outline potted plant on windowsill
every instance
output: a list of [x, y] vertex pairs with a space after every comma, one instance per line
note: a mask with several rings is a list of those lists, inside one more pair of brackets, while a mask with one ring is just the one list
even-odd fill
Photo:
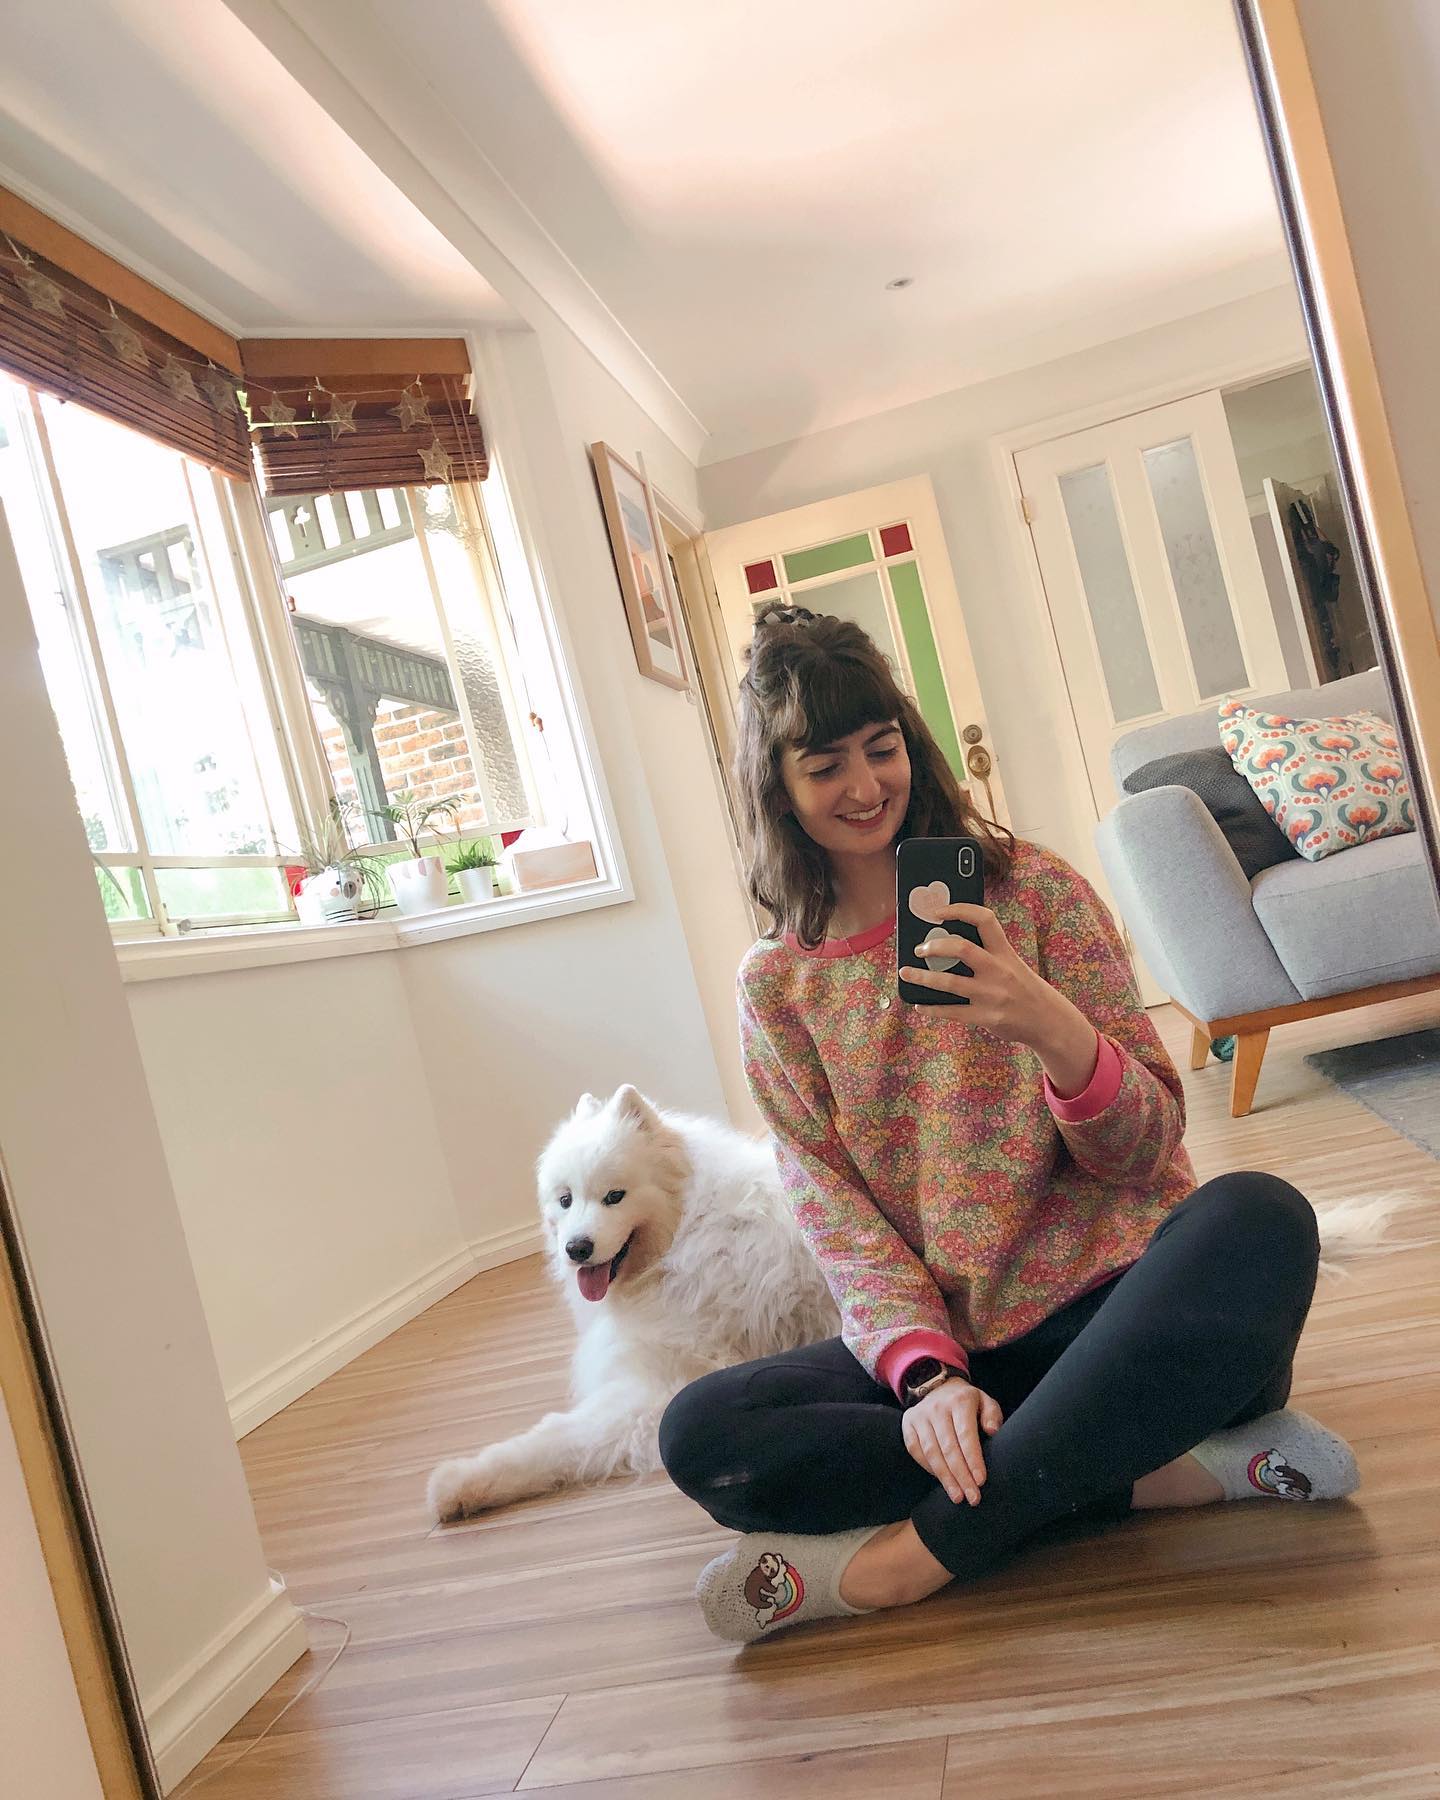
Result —
[[454, 795], [439, 799], [426, 799], [406, 790], [376, 814], [392, 823], [413, 856], [389, 864], [387, 870], [399, 911], [409, 915], [440, 909], [448, 905], [448, 878], [441, 853], [422, 849], [421, 839], [427, 832], [435, 836], [438, 821], [455, 828], [457, 815], [465, 803], [463, 796]]
[[472, 903], [494, 899], [494, 874], [498, 859], [493, 843], [488, 837], [482, 837], [463, 846], [446, 865], [449, 872], [457, 877], [462, 899]]
[[303, 925], [320, 925], [356, 921], [363, 912], [371, 915], [384, 900], [383, 877], [378, 865], [351, 846], [351, 827], [359, 818], [359, 807], [353, 796], [331, 797], [320, 821], [311, 829], [302, 830], [298, 855], [305, 872], [293, 893], [297, 915]]

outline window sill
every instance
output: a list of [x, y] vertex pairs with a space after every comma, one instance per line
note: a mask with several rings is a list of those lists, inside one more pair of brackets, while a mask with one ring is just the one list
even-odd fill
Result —
[[625, 903], [634, 897], [627, 883], [599, 880], [567, 887], [473, 903], [456, 903], [433, 912], [391, 919], [326, 926], [287, 924], [233, 928], [179, 938], [126, 939], [115, 942], [122, 981], [132, 983], [399, 950]]

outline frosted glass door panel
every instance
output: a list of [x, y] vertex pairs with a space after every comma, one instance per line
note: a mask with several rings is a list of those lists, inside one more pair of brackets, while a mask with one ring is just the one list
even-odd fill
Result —
[[1107, 469], [1104, 463], [1060, 475], [1059, 485], [1113, 718], [1118, 725], [1160, 711], [1160, 694]]
[[1213, 698], [1250, 684], [1193, 442], [1188, 436], [1144, 451], [1143, 460], [1159, 523], [1198, 692], [1202, 699]]

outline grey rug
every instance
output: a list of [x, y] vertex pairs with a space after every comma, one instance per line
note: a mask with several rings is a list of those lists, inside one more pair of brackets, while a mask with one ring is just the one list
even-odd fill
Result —
[[1403, 1035], [1314, 1053], [1305, 1061], [1412, 1141], [1440, 1160], [1440, 1029], [1430, 1028]]

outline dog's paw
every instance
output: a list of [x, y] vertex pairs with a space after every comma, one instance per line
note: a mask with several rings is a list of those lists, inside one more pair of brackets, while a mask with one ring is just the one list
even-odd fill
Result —
[[427, 1495], [430, 1514], [440, 1523], [453, 1523], [483, 1510], [493, 1503], [483, 1478], [482, 1461], [478, 1458], [451, 1459], [437, 1466], [429, 1478]]

